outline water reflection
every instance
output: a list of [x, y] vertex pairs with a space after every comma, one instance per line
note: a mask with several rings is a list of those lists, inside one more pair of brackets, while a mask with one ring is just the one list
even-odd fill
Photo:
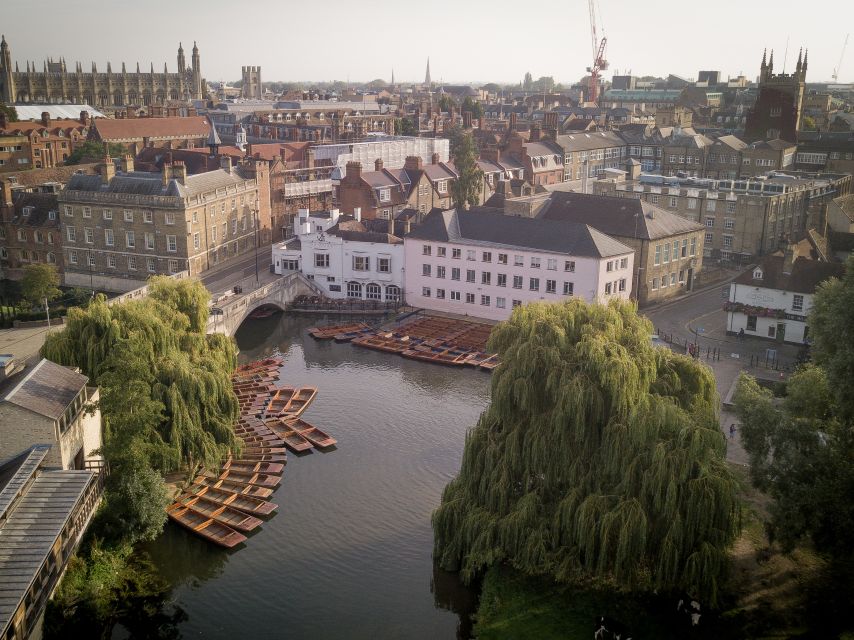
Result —
[[159, 570], [161, 576], [169, 582], [173, 587], [188, 584], [197, 587], [204, 581], [217, 577], [223, 570], [231, 554], [237, 553], [242, 547], [229, 551], [213, 545], [194, 535], [180, 526], [170, 521], [163, 533], [155, 543], [149, 543], [143, 547]]
[[478, 602], [479, 585], [466, 586], [460, 581], [458, 573], [447, 572], [439, 568], [438, 564], [434, 563], [433, 568], [433, 575], [430, 586], [434, 597], [435, 607], [451, 611], [459, 616], [459, 623], [457, 629], [457, 640], [466, 640], [472, 637], [473, 625], [473, 614], [477, 612]]

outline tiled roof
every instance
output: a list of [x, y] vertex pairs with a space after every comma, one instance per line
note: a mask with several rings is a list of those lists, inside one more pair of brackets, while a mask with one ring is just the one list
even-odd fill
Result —
[[49, 183], [57, 183], [64, 184], [68, 182], [73, 175], [77, 174], [92, 175], [97, 173], [98, 163], [63, 166], [49, 168], [33, 169], [16, 172], [8, 172], [0, 174], [0, 180], [11, 180], [12, 184], [28, 187], [32, 187]]
[[[46, 193], [35, 193], [23, 191], [13, 192], [14, 214], [10, 222], [14, 224], [23, 226], [44, 227], [49, 220], [49, 213], [58, 211], [56, 194]], [[51, 226], [59, 227], [58, 217], [56, 214]], [[31, 207], [25, 216], [24, 211], [26, 207]]]
[[406, 237], [415, 239], [524, 249], [597, 258], [630, 253], [630, 248], [585, 224], [469, 211], [459, 213], [456, 209], [432, 213]]
[[747, 147], [747, 143], [744, 142], [735, 136], [733, 135], [725, 135], [717, 138], [716, 142], [720, 143], [734, 150], [739, 151]]
[[24, 375], [24, 378], [8, 391], [3, 400], [55, 420], [60, 418], [68, 407], [88, 381], [87, 377], [72, 370], [45, 359], [43, 359]]
[[207, 138], [210, 131], [210, 124], [205, 116], [190, 116], [188, 117], [157, 117], [113, 119], [98, 119], [94, 121], [92, 127], [96, 131], [98, 139], [108, 141], [136, 140], [146, 138], [160, 139], [181, 138]]
[[545, 219], [567, 221], [585, 224], [611, 236], [652, 240], [703, 230], [705, 226], [667, 211], [649, 203], [635, 198], [625, 198], [556, 191], [550, 196], [549, 202], [539, 216]]
[[327, 234], [339, 237], [346, 241], [391, 244], [400, 244], [403, 242], [401, 238], [387, 233], [383, 233], [369, 230], [365, 224], [351, 219], [341, 221], [327, 230]]
[[820, 283], [831, 277], [842, 277], [844, 273], [844, 264], [823, 262], [805, 257], [797, 257], [793, 262], [790, 269], [790, 273], [784, 273], [785, 255], [772, 255], [764, 258], [760, 265], [763, 273], [761, 280], [752, 278], [756, 269], [748, 270], [735, 279], [735, 283], [797, 293], [813, 294]]
[[28, 135], [33, 132], [43, 133], [45, 130], [54, 135], [60, 131], [67, 132], [75, 129], [81, 131], [87, 127], [75, 119], [63, 119], [61, 120], [51, 120], [46, 128], [40, 119], [33, 121], [29, 120], [9, 122], [5, 129], [0, 129], [0, 133], [7, 135]]
[[621, 146], [625, 146], [625, 141], [615, 133], [611, 132], [587, 132], [583, 133], [567, 134], [557, 136], [556, 141], [559, 146], [566, 152], [580, 151]]

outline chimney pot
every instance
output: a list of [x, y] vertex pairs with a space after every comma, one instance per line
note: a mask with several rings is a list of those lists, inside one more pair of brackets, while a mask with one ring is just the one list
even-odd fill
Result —
[[384, 163], [382, 158], [377, 158], [375, 161], [375, 171], [382, 171], [383, 169]]
[[438, 164], [440, 161], [440, 157], [439, 153], [434, 152], [431, 157], [431, 164]]
[[48, 127], [50, 124], [51, 119], [50, 116], [49, 112], [45, 111], [41, 113], [41, 122], [43, 126]]
[[232, 167], [231, 157], [226, 155], [220, 155], [220, 168], [228, 173], [231, 173]]
[[134, 157], [126, 153], [122, 158], [121, 163], [121, 168], [124, 173], [134, 172]]

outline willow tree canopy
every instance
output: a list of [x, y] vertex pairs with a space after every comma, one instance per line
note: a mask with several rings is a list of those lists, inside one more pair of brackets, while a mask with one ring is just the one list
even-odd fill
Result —
[[631, 304], [589, 305], [576, 299], [564, 304], [531, 304], [515, 309], [510, 320], [495, 327], [488, 348], [498, 353], [502, 364], [493, 372], [491, 403], [467, 438], [460, 473], [444, 490], [441, 506], [434, 514], [435, 556], [444, 569], [460, 569], [465, 580], [499, 560], [531, 574], [550, 574], [560, 581], [599, 579], [630, 588], [684, 588], [714, 600], [725, 563], [726, 549], [740, 526], [735, 483], [725, 463], [725, 439], [717, 424], [715, 383], [710, 371], [691, 359], [651, 345], [651, 323], [639, 317]]

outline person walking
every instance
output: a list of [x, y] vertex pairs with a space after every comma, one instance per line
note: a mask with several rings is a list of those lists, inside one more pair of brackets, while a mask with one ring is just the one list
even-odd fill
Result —
[[734, 438], [735, 430], [736, 432], [736, 426], [734, 422], [732, 425], [731, 423], [729, 430], [731, 439]]

